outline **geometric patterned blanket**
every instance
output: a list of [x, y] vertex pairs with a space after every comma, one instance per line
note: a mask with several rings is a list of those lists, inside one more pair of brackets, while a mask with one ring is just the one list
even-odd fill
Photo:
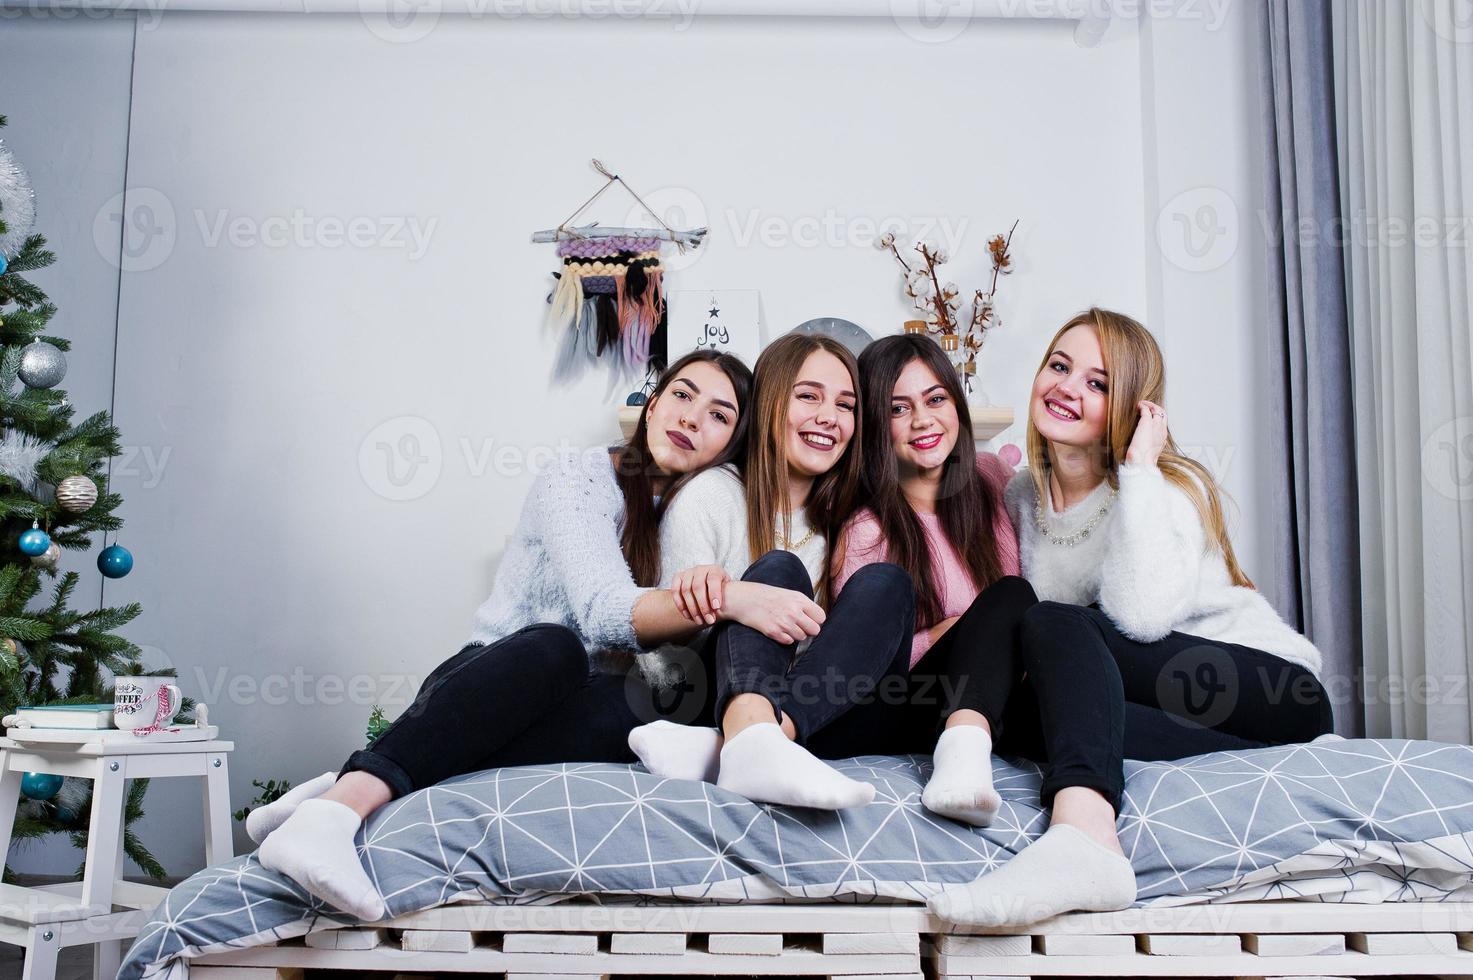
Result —
[[[1039, 805], [1040, 770], [1030, 762], [994, 759], [994, 777], [1004, 803], [992, 827], [976, 829], [932, 814], [919, 803], [931, 763], [929, 756], [864, 756], [831, 764], [878, 789], [872, 805], [835, 813], [755, 804], [711, 784], [661, 779], [632, 764], [566, 764], [491, 770], [461, 776], [397, 800], [376, 813], [359, 833], [360, 854], [394, 917], [459, 900], [544, 904], [572, 895], [629, 894], [704, 901], [923, 901], [944, 883], [968, 881], [1003, 864], [1047, 828], [1047, 814]], [[1172, 762], [1129, 762], [1119, 828], [1138, 880], [1138, 905], [1291, 898], [1340, 902], [1473, 901], [1473, 747], [1407, 740], [1351, 740], [1213, 754]], [[353, 921], [245, 854], [203, 870], [176, 886], [154, 912], [128, 953], [119, 978], [185, 977], [188, 958], [203, 952], [269, 943]]]

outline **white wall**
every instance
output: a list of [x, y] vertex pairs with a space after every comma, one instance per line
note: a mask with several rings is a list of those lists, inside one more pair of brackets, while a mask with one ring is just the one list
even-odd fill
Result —
[[[354, 16], [168, 14], [140, 21], [133, 77], [127, 208], [137, 230], [123, 277], [118, 313], [116, 416], [136, 459], [116, 480], [136, 571], [106, 588], [106, 602], [142, 601], [147, 613], [127, 631], [159, 663], [171, 663], [237, 744], [231, 784], [238, 804], [249, 799], [251, 777], [303, 778], [339, 764], [360, 742], [371, 702], [399, 710], [422, 675], [461, 644], [488, 586], [530, 477], [521, 461], [538, 449], [611, 440], [616, 430], [602, 380], [554, 389], [547, 380], [553, 345], [539, 323], [554, 253], [526, 236], [560, 221], [598, 185], [587, 158], [600, 156], [675, 220], [710, 225], [709, 245], [670, 279], [674, 288], [761, 288], [770, 330], [823, 314], [850, 317], [879, 335], [908, 318], [889, 259], [868, 246], [867, 230], [886, 218], [947, 238], [965, 288], [983, 276], [986, 239], [1018, 217], [1017, 272], [999, 290], [1005, 325], [987, 341], [980, 382], [991, 402], [1020, 405], [1045, 340], [1068, 314], [1096, 302], [1164, 321], [1176, 423], [1242, 444], [1248, 416], [1224, 412], [1187, 363], [1251, 326], [1227, 284], [1209, 296], [1161, 271], [1152, 210], [1164, 189], [1222, 161], [1187, 154], [1161, 122], [1194, 92], [1235, 105], [1217, 86], [1141, 40], [1133, 22], [1116, 22], [1098, 49], [1076, 47], [1068, 23], [980, 22], [946, 43], [922, 43], [887, 21], [699, 18], [684, 29], [659, 21], [515, 21], [444, 18], [414, 43], [389, 43]], [[15, 104], [11, 144], [34, 171], [83, 153], [108, 159], [113, 181], [85, 194], [39, 188], [43, 214], [74, 213], [57, 234], [64, 261], [93, 248], [90, 215], [121, 187], [119, 66], [127, 66], [134, 37], [119, 24], [21, 20], [0, 29], [0, 82]], [[173, 872], [200, 863], [196, 788], [160, 782], [150, 789], [148, 841]], [[430, 231], [426, 247], [328, 246], [320, 221], [359, 219], [391, 237], [399, 217]], [[383, 449], [410, 448], [425, 460], [407, 495], [395, 489]], [[78, 143], [24, 117], [96, 118]], [[1197, 53], [1229, 63], [1239, 39], [1212, 36]], [[1171, 99], [1142, 92], [1143, 74], [1173, 74]], [[297, 216], [302, 232], [280, 247], [258, 238]], [[629, 205], [616, 197], [593, 212], [606, 223], [623, 222]], [[111, 356], [111, 332], [82, 333], [77, 342]], [[1251, 482], [1233, 488], [1246, 512], [1256, 505]], [[44, 870], [70, 870], [76, 856], [57, 852]], [[77, 290], [98, 288], [112, 271], [102, 265]], [[1223, 122], [1225, 146], [1241, 135], [1237, 118]], [[54, 289], [62, 308], [81, 305], [67, 287]]]

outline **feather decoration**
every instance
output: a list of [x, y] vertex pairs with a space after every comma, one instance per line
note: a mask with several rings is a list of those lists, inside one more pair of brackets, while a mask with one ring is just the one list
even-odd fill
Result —
[[44, 441], [14, 430], [8, 430], [0, 438], [0, 474], [16, 481], [29, 495], [34, 493], [37, 481], [37, 465], [54, 448]]
[[621, 236], [597, 239], [569, 239], [558, 242], [558, 252], [563, 262], [558, 283], [549, 298], [548, 322], [551, 329], [566, 333], [555, 361], [555, 377], [566, 379], [578, 376], [583, 369], [602, 359], [620, 376], [636, 376], [646, 371], [654, 349], [653, 339], [660, 326], [664, 307], [659, 259], [660, 239]]

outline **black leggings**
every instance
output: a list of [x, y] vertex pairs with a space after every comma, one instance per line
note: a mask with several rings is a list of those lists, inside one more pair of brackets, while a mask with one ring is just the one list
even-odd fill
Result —
[[659, 717], [710, 725], [713, 687], [709, 682], [709, 651], [676, 650], [686, 679], [668, 689], [653, 690], [636, 667], [625, 674], [591, 674], [588, 656], [578, 635], [562, 625], [535, 623], [490, 645], [470, 644], [434, 670], [425, 680], [413, 704], [367, 748], [353, 753], [341, 771], [364, 771], [381, 779], [396, 798], [457, 775], [497, 767], [565, 762], [630, 762], [636, 759], [626, 744], [630, 730]]
[[[730, 700], [740, 694], [760, 694], [769, 700], [780, 718], [784, 713], [792, 720], [799, 742], [807, 743], [856, 707], [877, 702], [884, 695], [878, 688], [882, 679], [902, 672], [910, 657], [914, 596], [910, 577], [895, 564], [874, 563], [857, 570], [828, 610], [820, 632], [800, 655], [795, 644], [782, 644], [741, 623], [724, 623], [715, 630], [716, 693], [715, 716], [718, 725]], [[813, 585], [802, 562], [789, 551], [771, 551], [750, 566], [741, 579], [796, 591], [813, 598]]]
[[1038, 601], [1028, 582], [1008, 576], [986, 589], [911, 671], [905, 703], [876, 705], [864, 716], [854, 710], [827, 734], [848, 737], [811, 748], [830, 759], [863, 752], [930, 752], [940, 723], [954, 710], [970, 707], [988, 719], [998, 751], [1048, 763], [1041, 796], [1047, 806], [1062, 787], [1081, 786], [1098, 790], [1118, 812], [1123, 788], [1123, 759], [1166, 760], [1211, 752], [1309, 741], [1332, 729], [1331, 702], [1311, 672], [1263, 651], [1174, 632], [1150, 644], [1126, 638], [1100, 609]]

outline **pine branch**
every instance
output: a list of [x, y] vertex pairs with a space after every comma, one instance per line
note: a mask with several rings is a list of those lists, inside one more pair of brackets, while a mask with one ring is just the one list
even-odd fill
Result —
[[10, 262], [8, 267], [11, 272], [32, 272], [55, 263], [55, 254], [45, 248], [47, 241], [42, 234], [31, 234], [27, 238], [18, 254]]
[[0, 616], [0, 636], [7, 637], [24, 642], [36, 642], [50, 638], [52, 631], [52, 627], [41, 620], [11, 616]]

